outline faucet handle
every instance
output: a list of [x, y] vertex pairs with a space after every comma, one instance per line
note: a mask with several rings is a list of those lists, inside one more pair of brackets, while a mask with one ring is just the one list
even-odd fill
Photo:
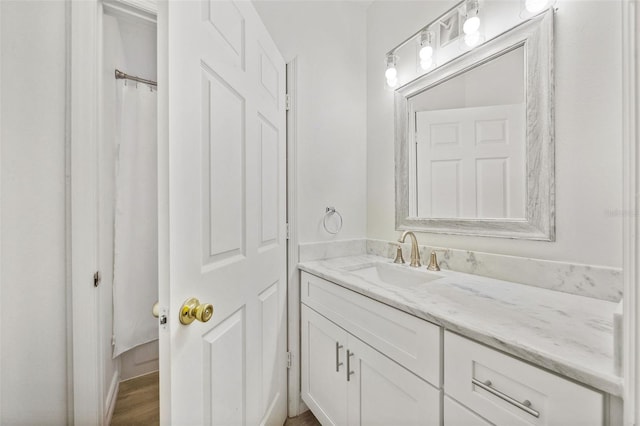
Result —
[[431, 251], [429, 263], [427, 267], [428, 270], [433, 271], [439, 271], [441, 270], [439, 266], [436, 252], [448, 252], [448, 249], [435, 249]]
[[429, 265], [428, 263], [427, 269], [431, 271], [440, 271], [440, 269], [437, 258], [436, 252], [432, 249], [430, 256]]
[[402, 248], [400, 244], [396, 244], [397, 246], [396, 256], [394, 260], [394, 263], [399, 264], [404, 264], [405, 262], [402, 252]]

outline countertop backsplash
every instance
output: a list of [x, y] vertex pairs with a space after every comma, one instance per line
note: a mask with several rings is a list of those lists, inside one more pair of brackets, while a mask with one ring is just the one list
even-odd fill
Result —
[[[619, 302], [623, 294], [622, 269], [615, 268], [545, 260], [447, 248], [445, 252], [438, 252], [438, 260], [441, 268], [539, 287], [571, 294], [579, 295], [607, 301]], [[303, 243], [299, 245], [299, 262], [365, 254], [375, 255], [394, 259], [398, 242], [367, 239], [351, 239], [313, 243]], [[424, 267], [428, 264], [430, 252], [441, 247], [420, 246], [420, 255]], [[402, 243], [404, 259], [408, 262], [410, 255], [410, 243]]]

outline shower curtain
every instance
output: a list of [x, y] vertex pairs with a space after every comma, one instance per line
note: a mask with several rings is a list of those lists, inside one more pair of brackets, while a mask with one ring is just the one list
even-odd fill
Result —
[[157, 320], [151, 315], [151, 307], [157, 301], [158, 293], [157, 226], [157, 96], [155, 90], [146, 85], [124, 80], [116, 80], [117, 118], [115, 208], [114, 235], [114, 280], [113, 284], [114, 324], [114, 358], [130, 349], [158, 338]]

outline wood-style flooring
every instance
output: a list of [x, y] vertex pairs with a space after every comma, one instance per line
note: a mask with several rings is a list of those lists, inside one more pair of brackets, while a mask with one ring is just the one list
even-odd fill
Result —
[[284, 426], [320, 426], [320, 423], [310, 411], [306, 411], [306, 412], [296, 417], [288, 418], [285, 422]]
[[120, 383], [118, 395], [111, 423], [112, 426], [137, 425], [159, 425], [159, 373], [156, 372], [125, 381]]
[[[119, 390], [114, 412], [111, 423], [112, 426], [138, 425], [159, 425], [159, 375], [157, 371], [146, 375], [125, 381], [120, 383]], [[285, 422], [284, 426], [319, 426], [320, 423], [309, 410], [301, 415], [293, 418], [288, 418]]]

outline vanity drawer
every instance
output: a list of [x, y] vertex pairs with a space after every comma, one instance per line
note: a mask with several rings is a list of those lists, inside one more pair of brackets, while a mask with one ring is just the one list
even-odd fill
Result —
[[603, 425], [604, 398], [602, 394], [485, 346], [447, 331], [444, 338], [444, 360], [445, 393], [496, 425], [581, 425]]
[[301, 272], [301, 301], [305, 304], [409, 370], [438, 388], [440, 387], [441, 331], [440, 327], [330, 282], [305, 272]]

